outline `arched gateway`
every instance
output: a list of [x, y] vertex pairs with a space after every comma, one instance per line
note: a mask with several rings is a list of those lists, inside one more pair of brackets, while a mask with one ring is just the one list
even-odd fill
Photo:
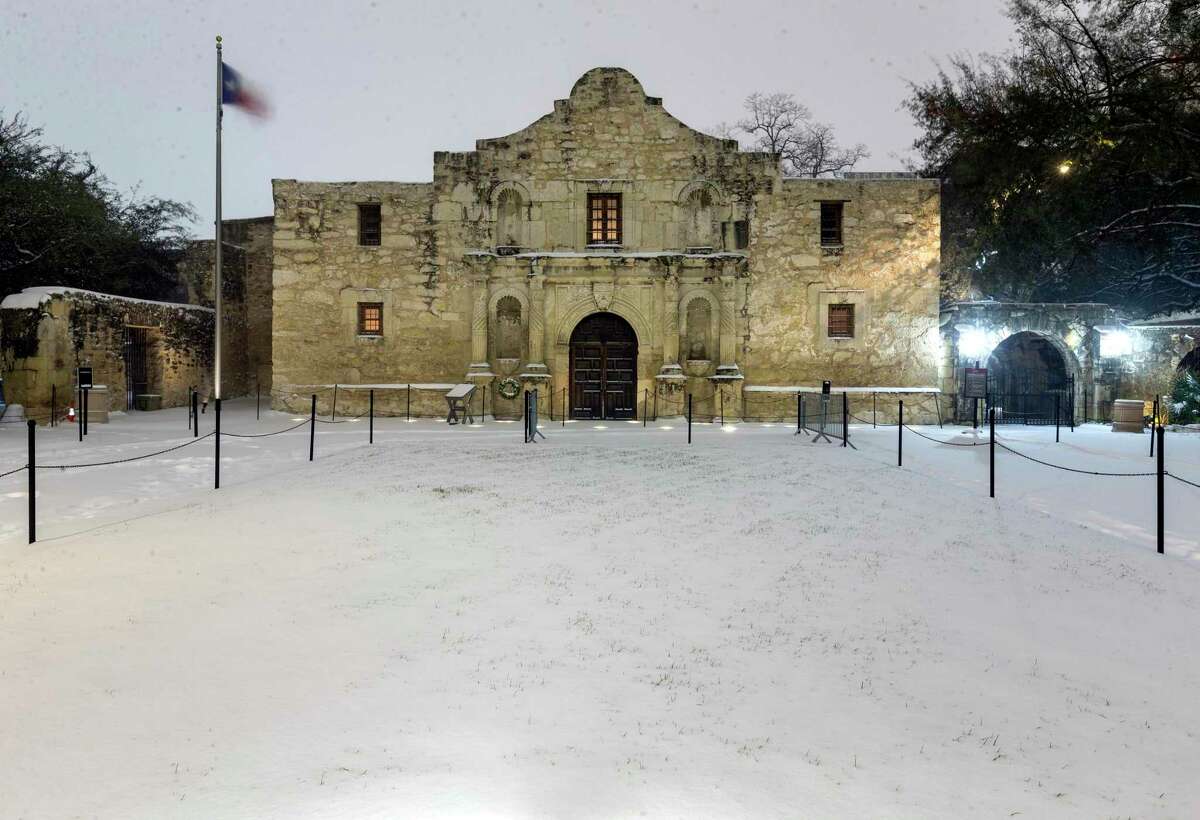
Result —
[[1033, 424], [1054, 424], [1056, 407], [1059, 419], [1067, 418], [1074, 410], [1073, 370], [1066, 359], [1070, 354], [1054, 344], [1050, 337], [1029, 331], [1022, 331], [1007, 337], [992, 352], [988, 361], [989, 378], [988, 391], [993, 405], [997, 410], [997, 421]]
[[570, 337], [570, 405], [572, 418], [591, 419], [631, 419], [636, 417], [637, 337], [629, 323], [615, 313], [600, 312], [586, 316], [575, 328]]

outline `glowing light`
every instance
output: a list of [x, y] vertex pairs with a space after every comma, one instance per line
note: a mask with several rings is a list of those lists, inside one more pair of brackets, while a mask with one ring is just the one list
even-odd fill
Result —
[[723, 432], [730, 433], [735, 432], [739, 429], [733, 425], [725, 425], [721, 428]]
[[609, 428], [608, 427], [603, 425], [594, 425], [593, 429], [601, 430], [605, 430]]
[[1058, 173], [1061, 175], [1068, 175], [1073, 169], [1073, 162], [1070, 160], [1065, 160], [1057, 166]]
[[656, 429], [665, 430], [672, 430], [675, 428], [672, 426], [666, 425], [664, 426], [660, 426]]
[[960, 331], [958, 341], [958, 350], [960, 355], [969, 358], [981, 358], [992, 349], [993, 345], [992, 339], [989, 333], [981, 328], [973, 327]]
[[637, 424], [641, 423], [637, 420], [635, 419], [631, 419], [626, 421], [627, 424]]
[[1132, 353], [1132, 338], [1128, 332], [1122, 331], [1101, 332], [1100, 339], [1100, 356], [1105, 358], [1125, 356]]

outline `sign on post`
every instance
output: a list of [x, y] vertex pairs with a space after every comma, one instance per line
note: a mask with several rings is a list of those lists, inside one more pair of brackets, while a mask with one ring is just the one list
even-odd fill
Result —
[[82, 366], [77, 368], [77, 380], [79, 388], [90, 389], [93, 387], [93, 368], [90, 366]]
[[987, 368], [975, 368], [970, 367], [965, 368], [964, 383], [964, 398], [985, 399], [988, 393], [987, 376], [988, 372]]

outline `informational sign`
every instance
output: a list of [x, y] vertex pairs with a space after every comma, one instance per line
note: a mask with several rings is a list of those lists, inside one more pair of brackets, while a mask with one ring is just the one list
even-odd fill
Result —
[[84, 367], [80, 366], [77, 371], [77, 376], [78, 386], [81, 388], [91, 389], [93, 386], [93, 370], [91, 366]]
[[968, 398], [983, 399], [987, 398], [988, 387], [987, 382], [987, 368], [973, 368], [969, 367], [965, 368], [964, 385], [964, 397]]
[[822, 394], [828, 396], [831, 392], [831, 380], [824, 380], [822, 384]]

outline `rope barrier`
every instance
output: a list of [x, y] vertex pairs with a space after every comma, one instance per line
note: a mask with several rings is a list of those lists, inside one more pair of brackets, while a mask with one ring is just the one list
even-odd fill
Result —
[[202, 436], [191, 439], [184, 443], [151, 453], [126, 458], [107, 461], [81, 464], [36, 465], [36, 469], [57, 469], [61, 470], [112, 465], [131, 462], [153, 457], [187, 447], [215, 435], [214, 431]]
[[1195, 488], [1200, 489], [1200, 483], [1193, 482], [1169, 472], [1164, 471], [1164, 474], [1180, 482]]
[[1013, 449], [998, 441], [997, 446], [1009, 452], [1036, 463], [1053, 468], [1080, 474], [1114, 477], [1137, 477], [1156, 476], [1157, 472], [1143, 472], [1127, 473], [1092, 471], [1058, 465], [1038, 459]]

